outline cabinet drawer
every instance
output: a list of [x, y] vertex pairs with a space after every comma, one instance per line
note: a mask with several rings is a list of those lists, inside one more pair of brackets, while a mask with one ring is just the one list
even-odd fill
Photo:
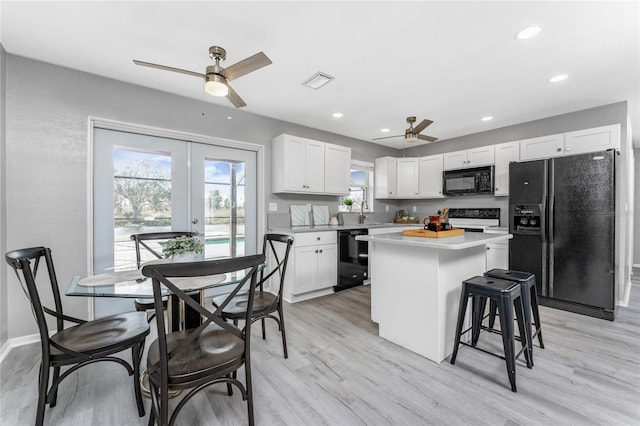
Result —
[[333, 231], [328, 232], [316, 232], [300, 233], [296, 233], [294, 237], [294, 243], [296, 247], [300, 247], [313, 245], [324, 244], [333, 244], [337, 243], [337, 232]]

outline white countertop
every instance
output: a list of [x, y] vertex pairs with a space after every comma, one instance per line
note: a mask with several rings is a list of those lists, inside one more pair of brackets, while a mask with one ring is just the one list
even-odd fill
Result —
[[364, 224], [354, 224], [332, 225], [301, 226], [291, 227], [270, 227], [268, 232], [283, 233], [287, 234], [294, 233], [319, 232], [358, 229], [394, 228], [395, 227], [399, 228], [416, 227], [422, 228], [423, 224], [407, 224], [385, 223], [366, 223]]
[[387, 244], [441, 249], [448, 250], [460, 250], [495, 242], [507, 240], [513, 238], [512, 234], [493, 234], [469, 232], [459, 236], [440, 238], [430, 238], [403, 236], [402, 233], [394, 233], [375, 235], [364, 235], [355, 237], [357, 240]]

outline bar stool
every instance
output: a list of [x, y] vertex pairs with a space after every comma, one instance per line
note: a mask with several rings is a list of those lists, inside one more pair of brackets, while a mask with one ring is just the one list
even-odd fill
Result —
[[[515, 282], [494, 278], [475, 276], [462, 282], [462, 288], [458, 318], [453, 351], [450, 363], [455, 365], [458, 349], [460, 344], [472, 347], [505, 360], [512, 392], [517, 392], [516, 386], [515, 363], [519, 356], [524, 353], [527, 367], [532, 368], [528, 346], [528, 338], [521, 339], [522, 348], [516, 355], [515, 350], [515, 335], [513, 323], [514, 307], [519, 330], [521, 336], [528, 336], [524, 320], [524, 312], [521, 293], [521, 285]], [[473, 297], [474, 309], [473, 315], [481, 321], [487, 299], [495, 301], [500, 318], [501, 332], [504, 352], [504, 356], [476, 347], [475, 343], [470, 344], [461, 341], [462, 335], [473, 330], [473, 326], [463, 331], [463, 326], [469, 297]]]
[[[530, 340], [527, 342], [529, 347], [531, 362], [533, 366], [533, 340], [537, 335], [540, 347], [544, 350], [544, 345], [541, 332], [541, 325], [539, 313], [535, 274], [527, 272], [501, 269], [493, 269], [484, 273], [484, 277], [491, 277], [516, 282], [520, 284], [522, 293], [525, 321], [528, 332], [528, 336]], [[496, 307], [494, 303], [491, 302], [489, 318], [489, 329], [493, 330], [493, 326], [495, 321]], [[535, 326], [535, 330], [532, 334], [532, 325]]]

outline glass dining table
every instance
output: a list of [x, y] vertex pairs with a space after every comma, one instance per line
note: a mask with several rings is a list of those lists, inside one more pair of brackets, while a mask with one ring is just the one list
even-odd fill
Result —
[[[144, 302], [151, 302], [153, 297], [152, 279], [144, 276], [141, 271], [132, 264], [131, 268], [115, 271], [111, 270], [99, 272], [91, 275], [82, 275], [74, 276], [68, 286], [65, 293], [68, 296], [129, 298], [136, 299], [148, 299]], [[204, 306], [205, 297], [204, 290], [216, 287], [229, 286], [229, 292], [233, 290], [234, 286], [243, 279], [248, 270], [212, 276], [175, 278], [171, 281], [179, 288], [188, 293], [199, 303]], [[168, 298], [167, 309], [167, 323], [169, 330], [174, 331], [195, 327], [200, 324], [200, 315], [173, 296], [169, 290], [162, 285], [162, 296]], [[152, 262], [168, 262], [166, 259]], [[266, 266], [262, 265], [261, 269]]]

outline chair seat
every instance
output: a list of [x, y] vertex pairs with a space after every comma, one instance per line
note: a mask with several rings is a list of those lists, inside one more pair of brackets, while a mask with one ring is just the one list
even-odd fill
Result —
[[[150, 333], [145, 312], [129, 312], [86, 322], [66, 329], [53, 335], [51, 340], [64, 347], [76, 352], [81, 352], [89, 355], [115, 353], [120, 351], [128, 342], [133, 343]], [[56, 360], [77, 358], [64, 353], [53, 346], [51, 350], [51, 358]]]
[[[184, 384], [192, 384], [201, 380], [205, 380], [213, 375], [231, 373], [244, 363], [244, 340], [223, 329], [219, 326], [212, 324], [202, 331], [200, 335], [185, 349], [172, 355], [168, 362], [168, 376], [169, 386]], [[166, 334], [168, 350], [175, 347], [191, 333], [190, 329]], [[148, 349], [147, 365], [150, 372], [152, 369], [148, 367], [160, 363], [160, 354], [157, 338]], [[160, 376], [160, 370], [150, 373], [150, 380], [159, 386]]]
[[[248, 298], [248, 294], [241, 294], [235, 296], [223, 310], [223, 316], [232, 319], [244, 317], [247, 308]], [[271, 311], [277, 301], [277, 296], [272, 293], [266, 292], [256, 292], [254, 298], [254, 305], [253, 310], [254, 316], [264, 311]], [[214, 306], [219, 306], [223, 303], [227, 296], [227, 294], [213, 298], [213, 302]]]
[[[138, 298], [140, 299], [135, 299], [134, 304], [137, 311], [145, 311], [149, 310], [154, 309], [155, 306], [152, 298]], [[163, 297], [163, 308], [167, 309], [167, 297]]]

